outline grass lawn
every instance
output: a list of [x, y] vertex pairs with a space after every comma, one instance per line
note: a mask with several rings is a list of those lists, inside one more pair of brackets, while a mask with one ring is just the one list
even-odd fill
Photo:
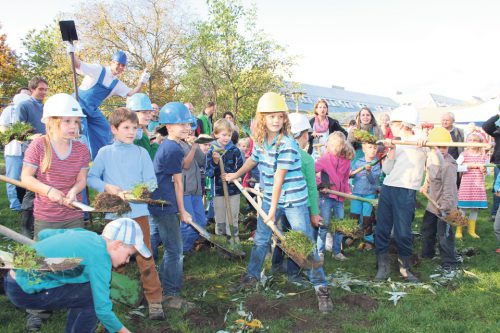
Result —
[[[255, 331], [279, 332], [500, 332], [500, 255], [495, 254], [496, 242], [493, 232], [493, 224], [489, 218], [489, 211], [484, 210], [479, 214], [478, 227], [479, 240], [472, 239], [464, 231], [464, 240], [456, 242], [457, 251], [465, 253], [460, 275], [451, 279], [441, 276], [430, 276], [438, 273], [438, 260], [421, 261], [414, 269], [424, 284], [412, 285], [401, 283], [394, 263], [390, 282], [374, 284], [369, 281], [375, 274], [375, 252], [361, 252], [354, 248], [348, 249], [345, 254], [351, 259], [343, 263], [335, 261], [329, 255], [325, 259], [325, 271], [333, 285], [331, 291], [335, 309], [330, 315], [318, 315], [315, 295], [312, 288], [304, 288], [288, 283], [284, 275], [269, 276], [270, 260], [266, 261], [266, 274], [269, 278], [257, 290], [236, 294], [230, 294], [227, 287], [236, 282], [246, 266], [247, 261], [228, 261], [219, 256], [216, 250], [207, 248], [184, 257], [184, 296], [196, 304], [196, 308], [191, 310], [166, 310], [167, 320], [163, 322], [152, 322], [147, 319], [147, 311], [143, 308], [133, 309], [121, 304], [115, 304], [114, 309], [126, 326], [134, 332], [216, 332], [220, 330], [237, 332], [235, 320], [242, 318], [260, 320], [264, 328]], [[14, 307], [4, 295], [0, 295], [0, 332], [24, 332], [25, 312]], [[0, 223], [19, 231], [19, 215], [10, 211], [6, 200], [5, 187], [3, 182], [0, 186]], [[65, 323], [65, 312], [59, 312], [46, 321], [41, 332], [63, 332]], [[414, 230], [418, 231], [422, 220], [424, 199], [419, 196], [420, 205], [414, 223]], [[13, 243], [0, 236], [0, 249], [7, 249]], [[406, 293], [396, 304], [388, 298], [398, 296], [397, 291]], [[419, 253], [420, 241], [417, 237], [415, 253]], [[133, 276], [137, 272], [132, 266], [127, 273]], [[245, 248], [249, 254], [251, 244], [245, 241]], [[490, 193], [492, 180], [491, 175], [487, 181]]]

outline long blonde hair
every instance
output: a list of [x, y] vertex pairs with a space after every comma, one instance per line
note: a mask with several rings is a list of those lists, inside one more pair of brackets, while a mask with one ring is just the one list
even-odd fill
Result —
[[342, 132], [338, 131], [335, 131], [328, 136], [326, 150], [333, 155], [345, 158], [351, 160], [355, 157], [355, 151]]
[[47, 172], [50, 168], [52, 160], [52, 149], [51, 140], [56, 133], [60, 132], [60, 126], [62, 121], [62, 117], [49, 117], [46, 124], [46, 133], [44, 136], [44, 156], [42, 161], [41, 172], [43, 173]]
[[[265, 118], [268, 113], [259, 113], [259, 111], [256, 115], [255, 133], [254, 138], [256, 144], [263, 147], [267, 134], [266, 120]], [[278, 147], [281, 140], [284, 135], [289, 137], [291, 127], [289, 119], [287, 113], [283, 112], [284, 116], [284, 120], [283, 125], [279, 133], [279, 137], [277, 141], [276, 147]]]

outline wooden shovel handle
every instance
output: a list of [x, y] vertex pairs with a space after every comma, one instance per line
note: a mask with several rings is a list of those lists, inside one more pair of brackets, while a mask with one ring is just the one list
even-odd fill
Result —
[[326, 189], [325, 192], [327, 193], [336, 195], [342, 197], [352, 200], [356, 200], [366, 202], [372, 204], [373, 206], [377, 206], [378, 204], [378, 200], [376, 199], [369, 199], [353, 195], [337, 191], [329, 189]]
[[[473, 147], [484, 148], [488, 149], [492, 146], [488, 143], [484, 143], [462, 142], [428, 142], [424, 144], [424, 147]], [[416, 146], [419, 144], [415, 141], [411, 141], [393, 140], [388, 139], [384, 140], [376, 141], [379, 143], [397, 145], [401, 145]]]
[[238, 188], [241, 192], [255, 209], [262, 218], [264, 222], [273, 232], [279, 240], [283, 241], [284, 237], [282, 233], [278, 230], [274, 222], [275, 221], [268, 221], [268, 216], [262, 209], [254, 200], [250, 195], [246, 189], [241, 185], [239, 181], [235, 179], [233, 182]]
[[438, 203], [431, 197], [430, 196], [427, 192], [423, 192], [422, 194], [440, 211], [441, 211], [441, 209]]

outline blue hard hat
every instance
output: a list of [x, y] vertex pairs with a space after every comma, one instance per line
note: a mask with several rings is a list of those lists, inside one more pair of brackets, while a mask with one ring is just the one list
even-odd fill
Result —
[[126, 107], [132, 111], [152, 111], [154, 110], [152, 106], [152, 104], [148, 96], [144, 93], [137, 93], [127, 98]]
[[127, 64], [127, 56], [125, 52], [121, 50], [117, 50], [119, 51], [116, 51], [112, 58], [112, 60], [117, 62], [126, 66]]
[[162, 107], [159, 113], [159, 117], [158, 121], [160, 125], [165, 124], [173, 124], [190, 123], [192, 122], [192, 118], [191, 114], [188, 109], [183, 103], [177, 102], [170, 102]]

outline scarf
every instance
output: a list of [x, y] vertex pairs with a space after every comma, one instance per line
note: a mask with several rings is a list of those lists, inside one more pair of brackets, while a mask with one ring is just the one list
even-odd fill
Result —
[[323, 122], [320, 122], [319, 117], [316, 116], [315, 119], [314, 123], [313, 130], [318, 133], [323, 133], [328, 131], [329, 123], [328, 115]]

